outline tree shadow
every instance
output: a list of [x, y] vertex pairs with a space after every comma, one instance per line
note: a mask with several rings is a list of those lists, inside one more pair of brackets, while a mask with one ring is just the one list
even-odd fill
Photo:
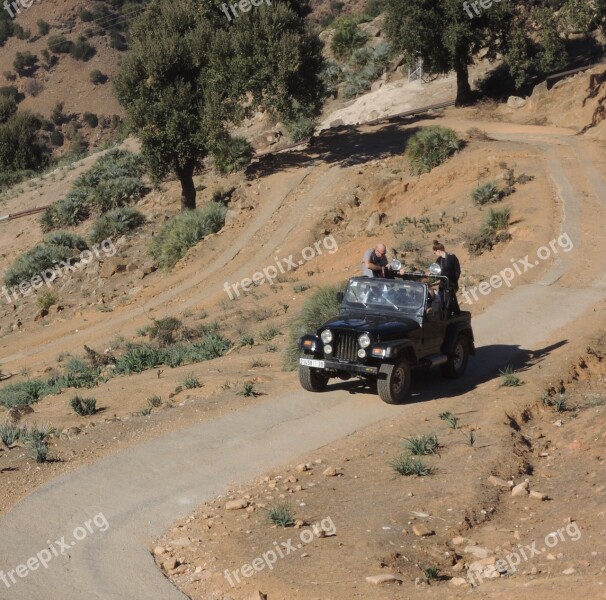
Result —
[[[509, 365], [517, 371], [524, 371], [537, 364], [555, 350], [568, 343], [568, 340], [562, 340], [551, 345], [535, 350], [524, 349], [516, 345], [488, 345], [477, 348], [475, 356], [470, 357], [467, 372], [462, 378], [453, 380], [442, 377], [438, 369], [417, 369], [413, 371], [412, 384], [412, 398], [409, 404], [444, 398], [450, 398], [460, 396], [472, 391], [482, 384], [498, 377], [500, 371]], [[358, 379], [329, 383], [326, 391], [344, 390], [352, 394], [362, 393], [367, 394], [377, 394], [376, 383]]]
[[323, 131], [319, 136], [313, 138], [308, 146], [300, 150], [292, 150], [287, 152], [265, 155], [246, 169], [246, 176], [248, 180], [268, 176], [282, 170], [312, 166], [319, 164], [337, 165], [343, 168], [367, 163], [371, 161], [384, 159], [397, 155], [403, 155], [409, 139], [422, 128], [416, 127], [402, 130], [401, 125], [404, 120], [408, 125], [417, 121], [436, 119], [438, 115], [421, 114], [417, 116], [394, 119], [383, 126], [378, 125], [371, 131], [359, 131], [362, 126], [344, 126]]

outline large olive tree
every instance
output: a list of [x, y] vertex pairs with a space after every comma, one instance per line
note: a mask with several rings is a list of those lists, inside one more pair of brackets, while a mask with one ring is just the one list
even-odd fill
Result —
[[242, 0], [239, 5], [249, 8], [235, 16], [224, 13], [221, 0], [155, 0], [131, 29], [130, 51], [123, 62], [115, 84], [118, 99], [125, 108], [131, 128], [141, 139], [143, 156], [153, 176], [159, 181], [174, 172], [182, 185], [182, 209], [191, 209], [196, 207], [196, 193], [193, 181], [193, 172], [215, 147], [229, 137], [229, 128], [257, 110], [265, 110], [286, 122], [317, 115], [321, 107], [324, 91], [319, 75], [323, 65], [320, 40], [308, 29], [305, 17], [310, 11], [309, 0], [275, 0], [270, 4], [252, 5], [249, 0]]

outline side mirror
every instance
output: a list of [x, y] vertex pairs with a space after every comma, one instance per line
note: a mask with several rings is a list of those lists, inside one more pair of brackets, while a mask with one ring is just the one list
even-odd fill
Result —
[[337, 292], [337, 300], [340, 305], [343, 301], [344, 297], [344, 293], [340, 291], [341, 292]]

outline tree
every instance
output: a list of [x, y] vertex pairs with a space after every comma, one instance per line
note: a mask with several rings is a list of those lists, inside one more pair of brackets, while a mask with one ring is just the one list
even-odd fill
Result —
[[182, 190], [182, 209], [193, 209], [196, 205], [196, 192], [193, 180], [193, 172], [213, 150], [230, 138], [228, 128], [258, 110], [264, 110], [286, 123], [318, 114], [324, 94], [319, 74], [323, 66], [320, 41], [307, 28], [305, 17], [309, 12], [309, 0], [280, 0], [270, 5], [255, 6], [231, 19], [221, 9], [222, 0], [208, 0], [202, 3], [195, 0], [162, 0], [151, 5], [131, 29], [130, 48], [115, 83], [118, 99], [125, 108], [130, 127], [141, 139], [143, 156], [150, 172], [157, 181], [164, 180], [172, 171], [179, 178]]
[[488, 49], [487, 58], [491, 60], [508, 49], [508, 38], [513, 20], [514, 14], [511, 2], [493, 3], [488, 9], [482, 9], [476, 1], [478, 15], [468, 3], [457, 0], [386, 0], [386, 32], [395, 51], [403, 53], [411, 63], [422, 57], [424, 71], [433, 74], [445, 74], [454, 70], [457, 77], [457, 89], [456, 104], [460, 105], [468, 103], [472, 98], [468, 70], [478, 52], [484, 48]]

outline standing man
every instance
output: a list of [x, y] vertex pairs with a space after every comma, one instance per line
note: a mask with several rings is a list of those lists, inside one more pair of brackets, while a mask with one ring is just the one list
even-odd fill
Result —
[[386, 246], [380, 242], [374, 249], [370, 249], [365, 252], [362, 262], [362, 275], [369, 277], [390, 277], [391, 268], [388, 260], [386, 256]]
[[459, 288], [458, 282], [461, 274], [460, 264], [456, 255], [445, 252], [445, 246], [437, 240], [434, 240], [432, 250], [437, 257], [436, 262], [441, 268], [441, 274], [448, 277], [449, 283], [450, 300], [448, 309], [450, 313], [457, 315], [461, 312], [459, 306], [456, 294]]

